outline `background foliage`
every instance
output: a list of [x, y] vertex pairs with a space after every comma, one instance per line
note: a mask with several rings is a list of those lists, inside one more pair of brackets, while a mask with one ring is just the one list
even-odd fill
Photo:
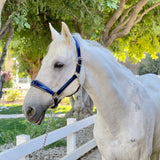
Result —
[[5, 82], [3, 88], [12, 88], [14, 85], [13, 79], [10, 72], [3, 72], [2, 70], [1, 75], [5, 75]]
[[150, 55], [147, 54], [145, 61], [143, 63], [142, 62], [138, 68], [138, 74], [141, 75], [149, 73], [157, 74], [158, 76], [160, 73], [160, 56], [158, 53], [158, 59], [156, 59], [156, 60], [151, 58]]
[[[65, 0], [67, 1], [61, 0], [58, 1], [54, 0], [29, 0], [25, 1], [17, 0], [7, 0], [5, 6], [3, 10], [2, 19], [3, 24], [9, 15], [13, 26], [15, 31], [14, 34], [14, 38], [11, 44], [11, 49], [14, 50], [13, 56], [17, 58], [20, 64], [20, 71], [26, 72], [30, 74], [33, 80], [35, 76], [34, 73], [37, 73], [40, 67], [41, 61], [47, 52], [47, 48], [51, 40], [50, 32], [48, 27], [48, 23], [51, 22], [55, 29], [60, 32], [61, 28], [61, 21], [65, 21], [69, 27], [72, 32], [76, 32], [80, 33], [82, 37], [93, 40], [96, 40], [103, 44], [102, 36], [105, 31], [105, 27], [106, 25], [118, 8], [120, 1], [116, 0]], [[160, 38], [160, 7], [158, 6], [146, 14], [141, 21], [134, 26], [126, 37], [116, 39], [108, 48], [113, 51], [114, 55], [121, 61], [125, 62], [126, 58], [129, 57], [129, 60], [136, 63], [145, 57], [145, 53], [150, 53], [152, 58], [156, 59], [157, 57], [156, 53], [160, 50]], [[135, 5], [141, 0], [128, 0], [125, 5], [124, 12], [130, 7]], [[160, 1], [160, 0], [156, 0], [154, 1], [150, 1], [145, 5], [140, 13], [141, 13], [147, 9]], [[111, 29], [113, 29], [120, 23], [120, 19], [118, 19]]]
[[12, 90], [7, 90], [6, 97], [6, 101], [15, 101], [20, 94], [20, 92], [16, 89], [10, 89]]

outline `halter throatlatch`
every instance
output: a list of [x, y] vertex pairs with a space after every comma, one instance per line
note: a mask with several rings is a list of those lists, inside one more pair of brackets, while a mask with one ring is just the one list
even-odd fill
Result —
[[78, 61], [77, 59], [77, 64], [76, 69], [74, 74], [60, 89], [56, 92], [55, 92], [46, 86], [41, 82], [37, 80], [35, 80], [31, 82], [31, 86], [38, 88], [50, 94], [51, 94], [55, 104], [54, 107], [55, 109], [56, 105], [57, 107], [60, 101], [58, 98], [63, 91], [77, 78], [78, 78], [81, 68], [82, 61], [81, 58], [81, 53], [79, 44], [76, 38], [74, 37], [73, 37], [75, 41], [76, 45], [77, 55]]

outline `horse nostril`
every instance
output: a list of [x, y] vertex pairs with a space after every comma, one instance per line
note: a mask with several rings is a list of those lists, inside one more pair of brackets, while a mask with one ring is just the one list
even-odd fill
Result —
[[33, 116], [35, 112], [33, 108], [30, 106], [29, 106], [26, 113], [27, 113], [27, 116], [32, 117]]

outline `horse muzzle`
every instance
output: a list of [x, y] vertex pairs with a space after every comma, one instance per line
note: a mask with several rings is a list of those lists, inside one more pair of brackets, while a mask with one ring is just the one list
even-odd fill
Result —
[[[30, 122], [35, 124], [40, 125], [44, 119], [46, 110], [47, 110], [47, 108], [42, 110], [43, 111], [39, 110], [36, 110], [34, 107], [30, 106], [23, 106], [23, 112], [25, 115], [26, 119]], [[40, 108], [45, 108], [41, 106], [42, 107], [37, 107]]]

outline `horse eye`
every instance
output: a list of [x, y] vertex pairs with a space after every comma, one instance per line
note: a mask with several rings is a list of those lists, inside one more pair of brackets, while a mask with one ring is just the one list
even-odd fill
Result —
[[64, 64], [60, 62], [56, 62], [54, 65], [54, 68], [56, 68], [59, 69], [57, 68], [61, 69], [64, 65]]

